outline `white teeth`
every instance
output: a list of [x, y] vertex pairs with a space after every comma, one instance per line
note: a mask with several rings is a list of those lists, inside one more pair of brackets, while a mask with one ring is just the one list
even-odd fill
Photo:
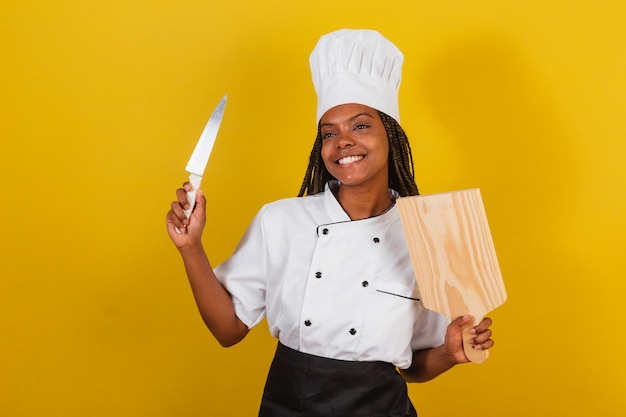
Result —
[[353, 163], [363, 159], [365, 157], [361, 156], [350, 156], [339, 159], [338, 162], [341, 166], [342, 165]]

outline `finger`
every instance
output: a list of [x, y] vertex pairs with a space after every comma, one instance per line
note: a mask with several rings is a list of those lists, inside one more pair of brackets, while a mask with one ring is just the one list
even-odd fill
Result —
[[490, 340], [492, 336], [492, 331], [488, 329], [488, 330], [485, 331], [476, 335], [476, 336], [472, 338], [472, 343], [477, 344], [482, 344]]
[[492, 321], [489, 317], [485, 317], [478, 325], [472, 328], [472, 333], [474, 334], [478, 334], [483, 332], [487, 330], [492, 325]]
[[176, 228], [182, 227], [182, 224], [175, 214], [173, 209], [174, 203], [172, 203], [172, 209], [167, 212], [166, 217], [166, 225], [169, 227], [171, 225], [174, 227], [178, 227]]
[[189, 222], [185, 214], [181, 205], [178, 201], [174, 201], [171, 205], [171, 209], [168, 213], [168, 218], [171, 223], [175, 226], [179, 228], [186, 226]]
[[482, 350], [486, 350], [490, 349], [494, 346], [495, 342], [492, 340], [490, 339], [482, 343], [473, 344], [472, 347], [475, 349]]
[[182, 208], [186, 210], [190, 208], [190, 202], [188, 201], [187, 190], [183, 189], [185, 188], [180, 188], [176, 190], [176, 194], [178, 201], [182, 207]]
[[185, 233], [186, 229], [184, 226], [176, 226], [172, 220], [168, 217], [166, 220], [166, 227], [168, 232], [172, 237], [174, 234], [179, 235]]

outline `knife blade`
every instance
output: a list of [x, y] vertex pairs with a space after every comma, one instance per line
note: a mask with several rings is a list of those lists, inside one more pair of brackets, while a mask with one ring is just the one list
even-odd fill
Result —
[[207, 123], [186, 166], [186, 171], [190, 174], [189, 179], [192, 189], [187, 193], [187, 197], [191, 207], [184, 212], [188, 219], [195, 205], [195, 198], [197, 190], [201, 183], [204, 172], [212, 151], [221, 123], [227, 100], [227, 93], [217, 105]]

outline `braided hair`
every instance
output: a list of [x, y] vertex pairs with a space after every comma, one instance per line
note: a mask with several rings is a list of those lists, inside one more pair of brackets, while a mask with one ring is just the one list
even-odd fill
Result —
[[[419, 191], [414, 179], [414, 167], [410, 145], [406, 134], [397, 121], [386, 114], [379, 111], [379, 115], [385, 128], [389, 141], [389, 187], [397, 191], [402, 196], [418, 195]], [[318, 125], [317, 136], [309, 158], [309, 164], [299, 192], [298, 197], [315, 194], [321, 192], [328, 181], [335, 179], [327, 170], [321, 157], [322, 139], [320, 125]]]

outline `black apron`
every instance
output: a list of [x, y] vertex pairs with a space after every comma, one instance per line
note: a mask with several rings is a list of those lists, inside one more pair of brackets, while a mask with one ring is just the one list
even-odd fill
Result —
[[316, 417], [331, 416], [354, 417], [417, 417], [417, 413], [408, 396], [406, 383], [393, 364], [382, 362], [358, 362], [324, 358], [299, 352], [279, 343], [267, 379], [260, 409], [259, 417]]

